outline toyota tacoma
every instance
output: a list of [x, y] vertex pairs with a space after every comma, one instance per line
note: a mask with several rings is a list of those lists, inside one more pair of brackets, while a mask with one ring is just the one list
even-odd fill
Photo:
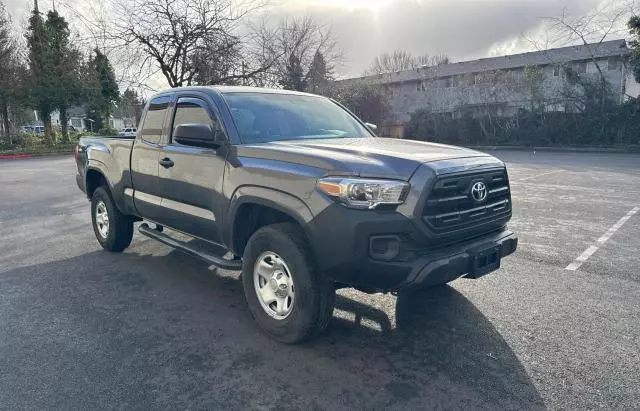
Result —
[[291, 91], [222, 86], [177, 88], [154, 95], [146, 105], [135, 139], [83, 137], [76, 148], [77, 184], [90, 200], [93, 229], [100, 245], [110, 252], [121, 252], [131, 244], [135, 221], [141, 233], [223, 269], [240, 270], [248, 307], [261, 328], [280, 342], [297, 343], [323, 332], [332, 316], [336, 289], [349, 286], [365, 292], [401, 292], [444, 284], [461, 277], [478, 278], [499, 268], [501, 259], [517, 250], [517, 237], [506, 228], [513, 211], [506, 165], [492, 156], [464, 148], [424, 142], [375, 137], [373, 124], [364, 123], [339, 103], [324, 97]]

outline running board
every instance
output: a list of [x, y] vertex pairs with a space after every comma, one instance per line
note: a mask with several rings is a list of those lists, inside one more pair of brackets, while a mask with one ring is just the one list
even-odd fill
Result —
[[242, 269], [242, 260], [229, 260], [222, 257], [207, 253], [203, 251], [194, 249], [184, 242], [177, 240], [157, 230], [150, 228], [148, 224], [144, 223], [139, 226], [139, 232], [144, 235], [149, 237], [192, 256], [199, 258], [210, 264], [223, 269], [237, 271]]

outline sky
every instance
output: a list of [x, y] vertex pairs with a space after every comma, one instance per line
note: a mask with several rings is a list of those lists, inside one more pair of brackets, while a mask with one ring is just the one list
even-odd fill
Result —
[[[604, 1], [610, 2], [615, 0], [272, 0], [273, 5], [268, 11], [270, 18], [308, 14], [331, 26], [340, 47], [346, 56], [338, 72], [339, 77], [358, 76], [370, 65], [374, 57], [382, 52], [403, 49], [416, 54], [446, 54], [456, 61], [528, 51], [532, 48], [531, 44], [523, 39], [523, 33], [541, 34], [543, 17], [557, 16], [565, 9], [569, 14], [583, 15], [601, 6]], [[32, 6], [33, 0], [0, 0], [5, 2], [8, 10], [16, 21], [21, 21]], [[39, 0], [41, 10], [50, 7], [53, 0]], [[62, 2], [81, 4], [83, 0], [56, 0]]]

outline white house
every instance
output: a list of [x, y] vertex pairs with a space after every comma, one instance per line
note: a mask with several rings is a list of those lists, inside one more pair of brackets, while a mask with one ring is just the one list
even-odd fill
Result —
[[[68, 110], [68, 125], [72, 127], [76, 131], [84, 132], [85, 131], [97, 131], [99, 130], [94, 130], [90, 120], [87, 119], [86, 114], [86, 109], [82, 107], [79, 106], [73, 107]], [[121, 118], [121, 117], [112, 115], [109, 119], [109, 127], [118, 130], [128, 127], [135, 127], [135, 119], [129, 118]], [[52, 126], [55, 128], [61, 128], [60, 118], [60, 114], [57, 110], [51, 113]], [[35, 125], [43, 125], [37, 111], [34, 111], [35, 121]]]

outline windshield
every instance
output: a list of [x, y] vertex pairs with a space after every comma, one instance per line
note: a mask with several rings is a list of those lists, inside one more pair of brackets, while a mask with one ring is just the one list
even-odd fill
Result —
[[287, 140], [314, 139], [323, 138], [372, 137], [372, 134], [345, 110], [327, 98], [315, 96], [288, 94], [260, 93], [225, 93], [224, 97], [230, 109], [237, 128], [244, 143], [251, 143]]

